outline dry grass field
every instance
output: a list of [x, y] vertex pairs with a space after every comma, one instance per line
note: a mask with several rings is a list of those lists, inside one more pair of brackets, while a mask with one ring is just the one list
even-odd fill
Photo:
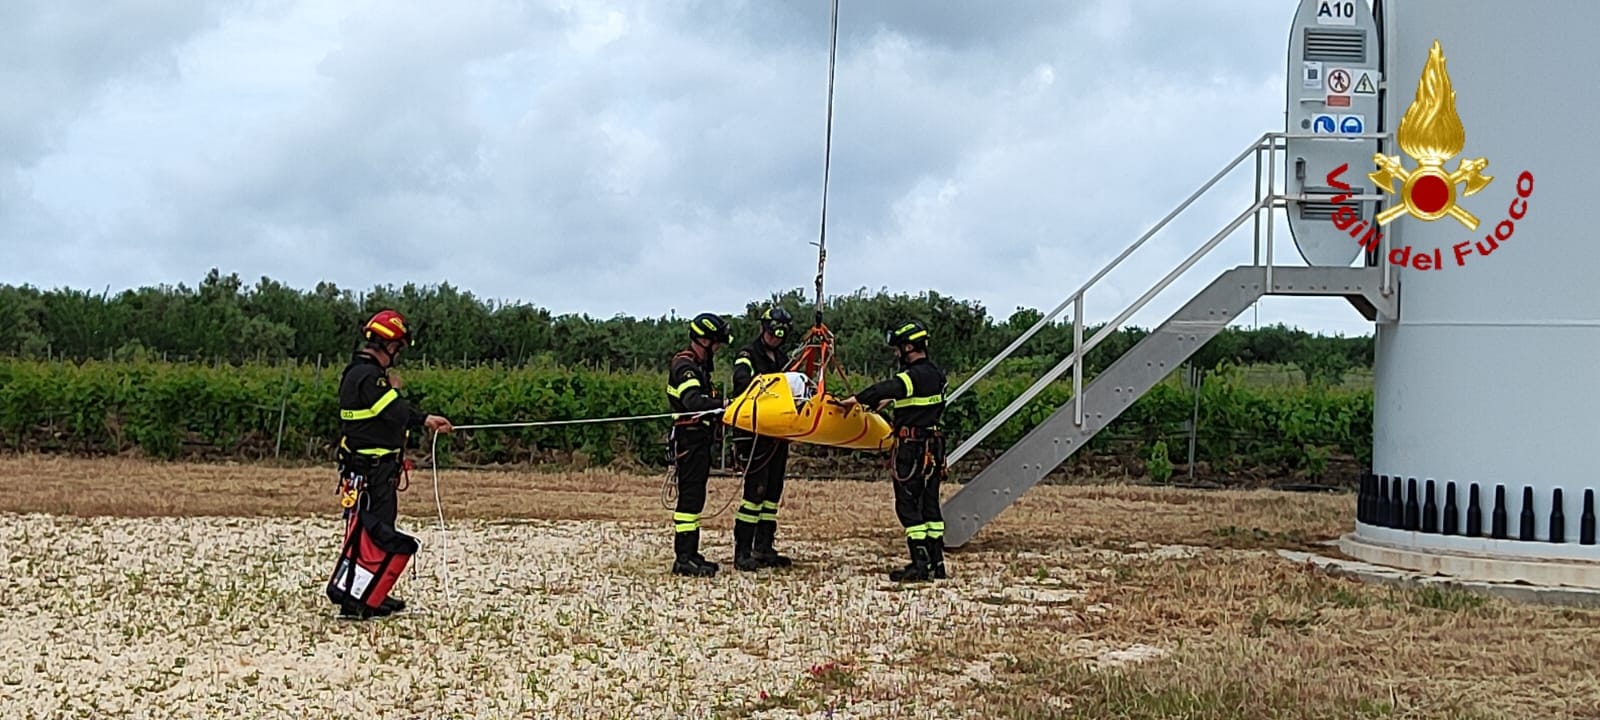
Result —
[[[707, 522], [706, 555], [724, 565], [715, 579], [684, 579], [668, 575], [671, 538], [659, 477], [605, 473], [445, 472], [440, 480], [448, 535], [437, 527], [430, 474], [418, 471], [402, 497], [403, 524], [425, 548], [396, 589], [417, 611], [364, 624], [337, 621], [321, 590], [340, 532], [332, 471], [6, 455], [0, 468], [0, 718], [1319, 718], [1600, 718], [1600, 612], [1524, 606], [1471, 595], [1361, 585], [1281, 560], [1273, 549], [1312, 547], [1347, 530], [1355, 501], [1349, 496], [1110, 487], [1039, 487], [948, 561], [954, 578], [931, 585], [897, 587], [882, 575], [904, 555], [886, 483], [791, 482], [781, 514], [780, 548], [798, 560], [794, 568], [741, 574], [731, 568], [731, 508]], [[708, 512], [718, 511], [735, 491], [733, 478], [713, 478]]]

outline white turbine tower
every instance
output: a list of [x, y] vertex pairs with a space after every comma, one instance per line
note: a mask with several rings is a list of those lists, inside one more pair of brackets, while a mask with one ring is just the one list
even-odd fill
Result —
[[[1345, 19], [1352, 8], [1376, 29], [1382, 69], [1381, 130], [1390, 134], [1374, 157], [1350, 164], [1343, 181], [1387, 200], [1381, 213], [1362, 212], [1387, 238], [1387, 258], [1399, 280], [1398, 318], [1377, 322], [1373, 476], [1362, 483], [1356, 529], [1340, 541], [1344, 553], [1375, 563], [1472, 579], [1600, 587], [1600, 547], [1595, 544], [1596, 447], [1600, 447], [1600, 244], [1592, 215], [1600, 205], [1586, 198], [1600, 166], [1600, 147], [1589, 134], [1600, 103], [1590, 89], [1600, 60], [1588, 36], [1600, 23], [1600, 1], [1548, 0], [1530, 4], [1488, 0], [1379, 0], [1375, 3], [1303, 0], [1290, 49], [1307, 52], [1306, 34], [1359, 28]], [[1290, 75], [1291, 115], [1310, 80]], [[1332, 168], [1312, 162], [1305, 182], [1321, 182]], [[1328, 62], [1320, 72], [1327, 80], [1337, 63]], [[1290, 67], [1310, 69], [1291, 55]]]

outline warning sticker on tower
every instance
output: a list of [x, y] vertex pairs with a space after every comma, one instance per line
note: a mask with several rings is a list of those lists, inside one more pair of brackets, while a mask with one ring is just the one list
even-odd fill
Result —
[[1371, 95], [1376, 95], [1376, 85], [1373, 80], [1371, 71], [1362, 71], [1359, 75], [1353, 90], [1354, 94]]
[[1350, 90], [1352, 83], [1352, 79], [1350, 71], [1344, 68], [1334, 68], [1329, 71], [1327, 75], [1327, 85], [1329, 93], [1338, 94], [1347, 94]]

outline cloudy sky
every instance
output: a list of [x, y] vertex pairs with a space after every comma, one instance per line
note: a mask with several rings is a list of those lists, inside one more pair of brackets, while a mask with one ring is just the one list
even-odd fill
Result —
[[[106, 0], [93, 3], [0, 3], [0, 283], [109, 289], [198, 281], [213, 266], [252, 282], [263, 275], [306, 289], [325, 279], [345, 287], [448, 281], [476, 294], [598, 316], [737, 311], [774, 291], [811, 286], [820, 231], [830, 0], [463, 0], [452, 4], [289, 0], [170, 2]], [[1294, 0], [1148, 0], [963, 2], [843, 0], [840, 11], [828, 225], [828, 292], [933, 290], [979, 301], [1001, 318], [1018, 306], [1050, 309], [1263, 132], [1282, 128], [1286, 41]], [[1252, 178], [1248, 166], [1177, 220], [1088, 295], [1087, 317], [1101, 321], [1117, 313], [1249, 204]], [[1341, 300], [1268, 298], [1258, 319], [1351, 335], [1371, 327]], [[1149, 327], [1225, 268], [1252, 260], [1249, 224], [1133, 320]], [[1285, 224], [1279, 224], [1277, 255], [1299, 263]]]

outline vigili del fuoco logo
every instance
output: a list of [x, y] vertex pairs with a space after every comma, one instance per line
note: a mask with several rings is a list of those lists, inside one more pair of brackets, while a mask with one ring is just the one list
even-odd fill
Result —
[[[1340, 229], [1345, 230], [1367, 250], [1377, 249], [1383, 236], [1380, 229], [1404, 214], [1428, 223], [1450, 216], [1472, 231], [1479, 227], [1479, 219], [1457, 201], [1477, 194], [1492, 183], [1495, 177], [1482, 174], [1489, 162], [1485, 157], [1462, 158], [1452, 171], [1444, 166], [1463, 151], [1466, 133], [1455, 106], [1455, 96], [1439, 41], [1435, 39], [1420, 77], [1415, 98], [1405, 113], [1396, 134], [1400, 149], [1416, 163], [1415, 169], [1407, 169], [1399, 156], [1373, 155], [1377, 169], [1367, 175], [1384, 194], [1397, 194], [1394, 183], [1399, 180], [1398, 203], [1378, 213], [1375, 226], [1359, 218], [1358, 212], [1347, 203], [1351, 187], [1338, 179], [1349, 167], [1344, 163], [1327, 175], [1328, 185], [1344, 192], [1331, 200], [1339, 206], [1331, 221]], [[1464, 266], [1469, 255], [1489, 256], [1514, 234], [1515, 221], [1524, 218], [1533, 188], [1533, 175], [1525, 170], [1519, 174], [1506, 217], [1480, 240], [1452, 244], [1455, 265]], [[1408, 245], [1390, 250], [1389, 262], [1422, 270], [1443, 270], [1442, 248], [1418, 252]]]

